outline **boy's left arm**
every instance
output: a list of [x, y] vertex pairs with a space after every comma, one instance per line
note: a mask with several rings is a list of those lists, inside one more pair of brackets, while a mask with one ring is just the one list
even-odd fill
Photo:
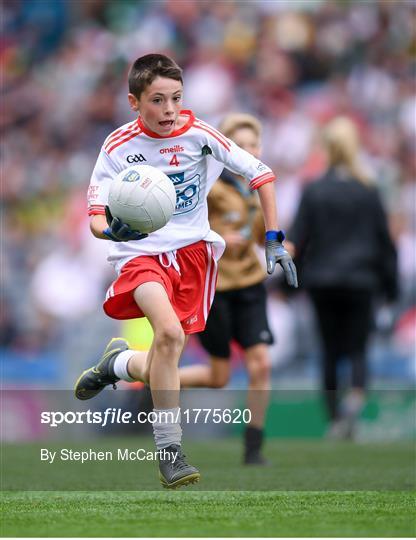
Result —
[[232, 171], [248, 179], [250, 190], [258, 190], [266, 229], [265, 241], [267, 272], [272, 275], [277, 262], [281, 265], [284, 271], [288, 284], [294, 287], [298, 287], [296, 268], [289, 253], [285, 250], [282, 243], [285, 237], [283, 231], [278, 230], [274, 185], [275, 175], [269, 167], [253, 156], [238, 146], [231, 140], [224, 137], [221, 133], [210, 127], [207, 133], [211, 135], [206, 141], [214, 158], [221, 162]]
[[265, 238], [265, 251], [268, 274], [273, 274], [277, 262], [281, 265], [287, 281], [290, 286], [298, 287], [297, 273], [295, 265], [290, 255], [283, 245], [285, 237], [284, 232], [278, 229], [277, 220], [277, 214], [274, 185], [273, 182], [267, 182], [257, 189], [263, 213], [266, 231]]

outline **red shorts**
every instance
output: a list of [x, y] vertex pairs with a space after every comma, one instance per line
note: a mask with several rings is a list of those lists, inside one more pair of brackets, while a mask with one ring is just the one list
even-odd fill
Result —
[[115, 319], [127, 319], [140, 318], [145, 316], [134, 300], [133, 292], [140, 285], [147, 282], [158, 282], [164, 287], [174, 310], [180, 321], [186, 335], [203, 331], [214, 296], [217, 278], [217, 263], [210, 243], [202, 241], [193, 244], [177, 250], [176, 255], [176, 261], [172, 260], [174, 253], [166, 254], [154, 256], [139, 256], [126, 263], [122, 268], [119, 276], [108, 289], [103, 307], [106, 314]]

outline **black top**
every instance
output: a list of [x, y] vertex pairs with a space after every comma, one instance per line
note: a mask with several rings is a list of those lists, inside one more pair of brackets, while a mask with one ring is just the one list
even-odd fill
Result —
[[307, 186], [303, 193], [298, 211], [287, 238], [296, 245], [297, 261], [300, 272], [300, 282], [305, 288], [322, 287], [336, 287], [355, 288], [377, 292], [392, 300], [397, 296], [397, 253], [389, 233], [386, 216], [376, 189], [365, 185], [345, 175], [344, 170], [332, 168], [320, 179]]

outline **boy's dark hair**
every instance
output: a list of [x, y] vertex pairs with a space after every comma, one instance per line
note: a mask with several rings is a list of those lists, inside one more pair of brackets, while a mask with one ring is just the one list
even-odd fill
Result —
[[148, 54], [137, 59], [130, 69], [128, 77], [129, 92], [139, 99], [141, 94], [154, 80], [157, 76], [173, 79], [183, 83], [182, 74], [182, 69], [177, 65], [175, 61], [167, 56], [160, 54]]

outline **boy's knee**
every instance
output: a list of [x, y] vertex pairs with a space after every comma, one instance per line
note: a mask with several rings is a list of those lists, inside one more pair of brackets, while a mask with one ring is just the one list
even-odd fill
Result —
[[154, 341], [156, 348], [173, 349], [182, 349], [185, 343], [185, 335], [183, 330], [178, 320], [178, 323], [170, 323], [165, 325], [156, 331]]

